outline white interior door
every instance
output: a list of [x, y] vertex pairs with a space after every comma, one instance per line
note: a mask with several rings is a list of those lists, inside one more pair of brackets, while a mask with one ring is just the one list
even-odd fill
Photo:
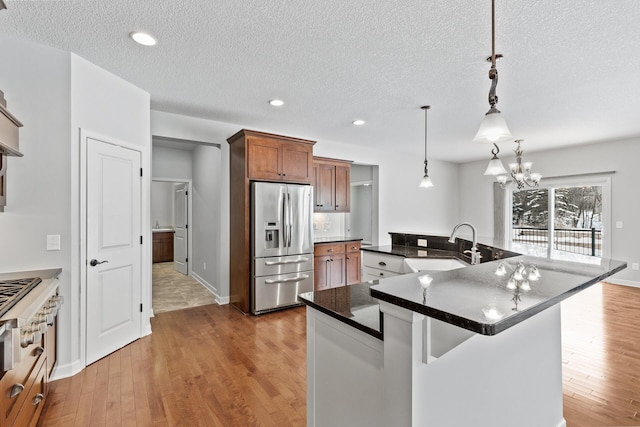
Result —
[[187, 226], [188, 216], [188, 197], [187, 184], [176, 184], [174, 187], [174, 228], [175, 232], [174, 237], [174, 267], [176, 271], [186, 275], [188, 274], [188, 256], [187, 245], [188, 241], [187, 234], [188, 224]]
[[89, 364], [124, 346], [140, 337], [141, 309], [141, 181], [140, 171], [141, 156], [139, 152], [87, 137], [87, 247], [87, 284], [86, 363]]

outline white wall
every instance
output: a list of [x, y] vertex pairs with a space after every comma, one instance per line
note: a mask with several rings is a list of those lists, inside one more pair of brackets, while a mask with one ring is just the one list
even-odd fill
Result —
[[154, 178], [177, 179], [185, 180], [193, 178], [192, 159], [192, 155], [191, 151], [187, 150], [176, 149], [160, 147], [153, 147], [152, 158], [152, 173]]
[[162, 228], [174, 226], [173, 219], [173, 197], [174, 193], [173, 188], [173, 183], [161, 181], [153, 181], [151, 184], [151, 221], [152, 227], [155, 227], [156, 223]]
[[199, 145], [192, 153], [193, 163], [193, 193], [192, 197], [193, 211], [193, 223], [196, 228], [193, 234], [192, 272], [195, 277], [213, 291], [218, 299], [228, 295], [221, 296], [221, 287], [217, 277], [220, 269], [221, 241], [220, 219], [222, 210], [228, 210], [226, 206], [222, 206], [220, 198], [221, 190], [221, 150], [216, 146]]
[[[640, 262], [640, 251], [636, 248], [640, 237], [640, 199], [637, 188], [640, 181], [640, 169], [637, 164], [640, 157], [640, 139], [628, 139], [532, 153], [527, 152], [527, 146], [523, 145], [525, 160], [533, 162], [533, 169], [547, 177], [557, 177], [578, 174], [615, 171], [612, 177], [612, 225], [617, 221], [623, 221], [624, 229], [611, 229], [611, 258], [628, 262], [630, 267], [614, 276], [615, 280], [621, 283], [640, 284], [640, 272], [631, 270], [631, 262]], [[493, 177], [483, 176], [490, 154], [486, 160], [460, 165], [460, 221], [471, 221], [477, 227], [479, 235], [493, 237], [493, 196], [492, 189]], [[505, 165], [514, 159], [513, 154], [501, 157]], [[503, 144], [502, 152], [507, 153], [506, 145]]]
[[[0, 89], [5, 93], [8, 109], [25, 125], [19, 130], [20, 150], [25, 157], [9, 157], [7, 164], [7, 205], [4, 213], [0, 213], [0, 271], [5, 272], [50, 268], [62, 268], [60, 292], [68, 298], [71, 287], [71, 249], [74, 244], [71, 240], [71, 194], [70, 115], [70, 57], [68, 53], [0, 35]], [[61, 360], [65, 363], [71, 360], [70, 336], [73, 323], [79, 320], [71, 314], [71, 302], [67, 302], [62, 308], [58, 319], [61, 342], [58, 352]], [[61, 251], [46, 251], [46, 234], [61, 235]]]

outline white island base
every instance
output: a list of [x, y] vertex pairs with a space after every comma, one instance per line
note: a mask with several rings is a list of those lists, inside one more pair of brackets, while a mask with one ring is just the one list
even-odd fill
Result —
[[383, 314], [383, 341], [307, 306], [307, 426], [352, 426], [511, 427], [566, 427], [562, 411], [562, 377], [560, 304], [555, 305], [494, 336], [480, 335], [382, 301], [379, 306]]

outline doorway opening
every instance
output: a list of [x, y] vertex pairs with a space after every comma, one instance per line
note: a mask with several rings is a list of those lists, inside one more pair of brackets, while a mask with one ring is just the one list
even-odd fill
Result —
[[[151, 225], [154, 238], [154, 251], [152, 273], [152, 302], [154, 313], [162, 312], [216, 303], [218, 298], [216, 283], [219, 262], [220, 220], [220, 189], [221, 157], [219, 145], [210, 143], [157, 136], [152, 136], [152, 147]], [[160, 253], [162, 247], [172, 252], [165, 257], [156, 256], [156, 243]], [[167, 241], [163, 246], [159, 237], [164, 234]]]

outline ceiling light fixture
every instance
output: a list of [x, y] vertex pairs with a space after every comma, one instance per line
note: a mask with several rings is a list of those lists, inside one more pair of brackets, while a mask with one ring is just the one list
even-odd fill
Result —
[[129, 34], [131, 35], [130, 36], [133, 40], [139, 44], [146, 46], [153, 46], [157, 44], [157, 40], [149, 34], [141, 32], [133, 32]]
[[533, 188], [538, 187], [540, 181], [542, 177], [542, 174], [532, 172], [532, 162], [523, 162], [522, 159], [523, 152], [520, 145], [524, 141], [520, 139], [514, 142], [518, 145], [514, 151], [516, 155], [516, 163], [510, 163], [510, 175], [513, 180], [508, 182], [508, 177], [507, 172], [501, 162], [497, 157], [497, 152], [492, 151], [494, 157], [490, 162], [484, 175], [498, 175], [496, 178], [502, 189], [507, 188], [513, 182], [515, 182], [519, 190], [523, 189], [525, 186]]
[[425, 147], [424, 170], [424, 175], [419, 185], [420, 188], [429, 188], [434, 186], [428, 174], [427, 146], [427, 111], [431, 108], [428, 105], [420, 107], [425, 111]]
[[283, 101], [279, 99], [273, 99], [269, 101], [269, 103], [270, 105], [278, 107], [284, 105], [284, 101]]
[[488, 97], [490, 108], [481, 122], [479, 130], [473, 140], [475, 142], [483, 142], [494, 143], [512, 139], [513, 137], [507, 126], [506, 122], [499, 111], [496, 107], [498, 100], [496, 93], [496, 88], [498, 81], [498, 72], [496, 66], [496, 59], [502, 56], [495, 54], [495, 0], [492, 0], [492, 53], [490, 58], [491, 62], [491, 67], [489, 73], [489, 77], [491, 81], [491, 85]]
[[352, 123], [357, 126], [364, 125], [365, 123], [365, 121], [361, 119], [356, 119], [355, 121], [354, 119]]

